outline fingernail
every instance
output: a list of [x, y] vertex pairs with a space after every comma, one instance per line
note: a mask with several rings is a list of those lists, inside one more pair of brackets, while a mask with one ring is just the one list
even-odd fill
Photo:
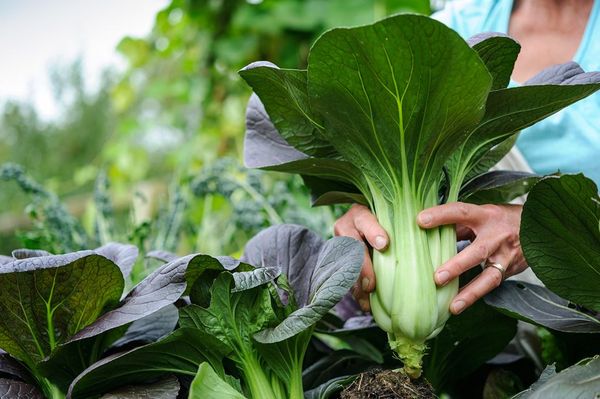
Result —
[[455, 314], [459, 314], [464, 310], [466, 305], [465, 301], [461, 300], [456, 300], [452, 305], [453, 311]]
[[375, 248], [379, 250], [383, 249], [387, 245], [387, 241], [386, 238], [380, 235], [375, 238]]
[[429, 213], [425, 213], [423, 212], [418, 215], [418, 220], [421, 225], [429, 225], [432, 221], [432, 217]]
[[442, 270], [443, 271], [438, 271], [436, 274], [436, 281], [438, 285], [443, 285], [447, 284], [448, 281], [450, 276], [448, 271]]
[[368, 301], [365, 299], [361, 299], [359, 300], [359, 304], [361, 308], [361, 309], [366, 310], [368, 309], [369, 305]]
[[362, 289], [364, 292], [368, 292], [369, 290], [370, 281], [369, 278], [366, 277], [362, 279]]

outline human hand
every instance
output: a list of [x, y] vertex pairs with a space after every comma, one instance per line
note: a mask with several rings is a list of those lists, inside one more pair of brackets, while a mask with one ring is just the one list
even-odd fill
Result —
[[475, 278], [462, 288], [450, 305], [450, 311], [454, 314], [459, 314], [466, 308], [501, 284], [504, 278], [520, 273], [527, 267], [521, 248], [519, 238], [519, 233], [522, 205], [478, 205], [456, 202], [437, 206], [421, 211], [417, 218], [418, 224], [423, 228], [431, 228], [443, 225], [456, 224], [457, 234], [458, 239], [469, 239], [473, 242], [462, 251], [439, 267], [434, 274], [435, 281], [438, 286], [442, 286], [466, 271], [484, 262], [489, 264], [498, 263], [504, 268], [505, 274], [493, 267], [487, 267]]
[[334, 226], [334, 234], [337, 236], [348, 236], [364, 242], [368, 245], [365, 251], [365, 255], [362, 268], [359, 279], [352, 289], [352, 293], [363, 311], [370, 311], [369, 294], [375, 289], [375, 278], [369, 248], [369, 246], [377, 250], [381, 251], [387, 248], [389, 240], [386, 232], [378, 223], [376, 218], [371, 212], [368, 207], [361, 205], [353, 205], [347, 213], [337, 220]]

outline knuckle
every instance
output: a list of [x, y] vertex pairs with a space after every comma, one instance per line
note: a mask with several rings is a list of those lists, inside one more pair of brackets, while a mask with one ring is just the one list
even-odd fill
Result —
[[469, 216], [470, 212], [470, 209], [468, 205], [464, 203], [460, 202], [458, 202], [457, 205], [457, 210], [460, 214], [461, 216], [465, 218]]
[[500, 274], [500, 271], [493, 269], [493, 271], [490, 267], [489, 279], [490, 283], [494, 289], [495, 288], [497, 287], [502, 283], [503, 277], [501, 272]]
[[485, 211], [488, 217], [489, 218], [493, 220], [501, 220], [503, 216], [504, 215], [503, 210], [500, 206], [493, 204], [485, 204], [487, 205], [482, 205], [483, 210]]
[[474, 243], [474, 249], [478, 259], [483, 260], [487, 259], [489, 255], [489, 249], [487, 244], [482, 242], [478, 243]]

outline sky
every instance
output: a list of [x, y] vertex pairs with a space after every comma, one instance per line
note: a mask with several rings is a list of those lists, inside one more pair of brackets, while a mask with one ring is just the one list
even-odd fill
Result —
[[58, 115], [58, 109], [54, 103], [48, 76], [49, 68], [53, 65], [67, 65], [79, 57], [83, 59], [85, 77], [92, 89], [98, 83], [102, 70], [108, 66], [123, 68], [125, 64], [114, 49], [123, 36], [144, 36], [150, 32], [154, 21], [154, 15], [168, 4], [167, 0], [0, 0], [0, 108], [8, 99], [32, 100], [43, 118], [51, 118]]

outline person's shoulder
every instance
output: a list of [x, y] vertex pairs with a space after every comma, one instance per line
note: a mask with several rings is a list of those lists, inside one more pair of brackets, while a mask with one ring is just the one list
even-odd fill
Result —
[[443, 9], [433, 14], [432, 17], [443, 23], [456, 31], [464, 37], [468, 37], [480, 32], [485, 22], [493, 11], [497, 6], [499, 2], [511, 0], [448, 0]]

